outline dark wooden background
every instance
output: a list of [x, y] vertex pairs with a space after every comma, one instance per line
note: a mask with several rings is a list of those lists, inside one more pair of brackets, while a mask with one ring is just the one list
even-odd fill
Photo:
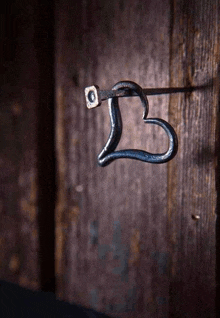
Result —
[[[218, 0], [145, 0], [47, 1], [43, 4], [37, 0], [25, 1], [10, 1], [2, 6], [2, 64], [0, 112], [1, 129], [0, 176], [1, 191], [0, 202], [0, 277], [29, 288], [56, 292], [59, 298], [108, 313], [111, 317], [215, 317], [215, 301], [216, 287], [220, 281], [219, 241], [216, 226], [216, 213], [219, 209], [219, 108], [219, 18], [220, 6]], [[201, 87], [193, 92], [153, 96], [149, 97], [150, 117], [160, 117], [172, 124], [178, 134], [179, 148], [177, 156], [167, 164], [153, 165], [126, 159], [117, 160], [105, 168], [97, 167], [97, 156], [104, 145], [110, 131], [107, 101], [98, 109], [88, 110], [85, 104], [84, 87], [96, 84], [102, 89], [109, 89], [119, 80], [133, 80], [143, 87]], [[162, 129], [143, 124], [142, 109], [138, 98], [119, 99], [124, 126], [122, 139], [118, 148], [139, 148], [154, 152], [166, 150], [167, 140]]]

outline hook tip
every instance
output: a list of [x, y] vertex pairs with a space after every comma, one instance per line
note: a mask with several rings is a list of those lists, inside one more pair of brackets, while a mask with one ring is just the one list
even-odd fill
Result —
[[143, 113], [143, 115], [142, 119], [145, 120], [147, 119], [148, 111], [145, 109]]

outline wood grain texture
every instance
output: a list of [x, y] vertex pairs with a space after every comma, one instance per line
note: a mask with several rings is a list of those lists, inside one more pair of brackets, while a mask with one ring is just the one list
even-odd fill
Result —
[[24, 1], [9, 1], [1, 5], [1, 24], [2, 28], [1, 37], [1, 92], [0, 125], [1, 129], [0, 170], [0, 182], [1, 186], [0, 201], [0, 239], [1, 245], [0, 257], [1, 261], [0, 272], [0, 277], [28, 288], [54, 291], [54, 215], [55, 193], [54, 147], [53, 110], [53, 89], [54, 85], [53, 74], [53, 29], [54, 25], [53, 16], [53, 1], [46, 1], [42, 4], [36, 0]]
[[37, 74], [38, 72], [35, 53], [33, 42], [34, 32], [34, 23], [31, 6], [24, 11], [21, 3], [14, 1], [10, 1], [5, 4], [1, 4], [2, 14], [1, 24], [3, 28], [1, 35], [2, 45], [1, 55], [2, 59], [1, 68], [1, 95], [0, 120], [1, 132], [0, 136], [1, 140], [0, 159], [0, 177], [1, 191], [0, 198], [1, 202], [0, 219], [0, 257], [1, 261], [0, 270], [0, 275], [2, 279], [8, 280], [33, 289], [39, 288], [39, 278], [38, 255], [37, 197], [36, 145], [36, 115], [37, 93]]
[[[215, 209], [216, 201], [215, 178], [215, 137], [217, 105], [217, 92], [212, 80], [217, 76], [218, 50], [218, 1], [124, 1], [60, 1], [56, 4], [56, 141], [58, 165], [58, 195], [56, 213], [56, 271], [59, 297], [109, 314], [114, 317], [214, 317], [215, 265]], [[169, 120], [177, 131], [180, 145], [177, 157], [168, 164], [152, 165], [130, 160], [117, 160], [105, 168], [98, 168], [96, 158], [109, 135], [109, 119], [107, 103], [96, 109], [86, 110], [83, 88], [97, 83], [101, 89], [109, 89], [117, 82], [125, 79], [135, 81], [143, 87], [170, 87], [208, 84], [205, 89], [188, 94], [164, 95], [149, 97], [150, 109], [149, 117], [158, 117]], [[118, 148], [140, 148], [154, 152], [166, 150], [166, 138], [161, 129], [142, 124], [142, 110], [138, 98], [119, 100], [124, 125], [123, 136]], [[201, 217], [198, 221], [192, 220], [197, 216]]]
[[215, 172], [216, 163], [215, 152], [215, 144], [218, 96], [217, 84], [216, 80], [219, 60], [219, 40], [218, 36], [219, 22], [219, 1], [174, 1], [172, 9], [173, 14], [171, 27], [170, 86], [187, 86], [208, 85], [203, 89], [187, 94], [172, 95], [170, 99], [170, 120], [176, 128], [179, 138], [179, 153], [168, 170], [168, 196], [169, 232], [172, 257], [170, 295], [170, 316], [175, 317], [215, 317], [215, 213], [216, 205]]
[[[106, 312], [114, 316], [141, 317], [147, 313], [161, 317], [168, 311], [169, 273], [169, 257], [166, 237], [167, 219], [166, 213], [167, 191], [167, 165], [152, 165], [130, 160], [119, 160], [104, 168], [97, 167], [96, 157], [104, 145], [110, 130], [107, 103], [97, 110], [90, 111], [86, 110], [83, 88], [97, 83], [103, 89], [110, 88], [119, 80], [126, 79], [135, 81], [144, 87], [167, 87], [169, 82], [169, 3], [158, 1], [92, 1], [74, 2], [60, 1], [56, 11], [57, 31], [56, 46], [57, 142], [59, 181], [59, 197], [57, 211], [57, 263], [58, 289], [60, 297]], [[124, 128], [120, 148], [137, 148], [163, 152], [166, 148], [166, 137], [161, 130], [144, 124], [142, 120], [142, 109], [139, 98], [120, 100]], [[150, 106], [150, 116], [155, 117], [167, 118], [169, 100], [167, 96], [149, 98]]]

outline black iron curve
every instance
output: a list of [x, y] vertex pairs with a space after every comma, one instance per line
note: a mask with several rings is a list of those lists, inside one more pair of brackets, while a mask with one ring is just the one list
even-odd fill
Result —
[[170, 124], [163, 120], [159, 118], [147, 118], [148, 112], [148, 102], [147, 98], [142, 89], [139, 85], [133, 82], [129, 81], [121, 81], [113, 86], [112, 90], [123, 90], [128, 89], [133, 91], [140, 97], [143, 108], [144, 106], [144, 111], [143, 118], [145, 123], [154, 124], [161, 126], [165, 131], [168, 136], [169, 142], [169, 146], [168, 150], [164, 153], [157, 154], [153, 154], [142, 150], [134, 149], [128, 149], [116, 151], [115, 150], [120, 141], [123, 126], [118, 101], [118, 97], [114, 97], [109, 99], [109, 111], [111, 123], [111, 131], [108, 139], [103, 149], [98, 157], [98, 164], [103, 167], [108, 165], [113, 161], [120, 158], [125, 158], [134, 159], [150, 163], [156, 163], [158, 164], [167, 162], [172, 159], [176, 155], [178, 148], [178, 141], [177, 136], [173, 128]]

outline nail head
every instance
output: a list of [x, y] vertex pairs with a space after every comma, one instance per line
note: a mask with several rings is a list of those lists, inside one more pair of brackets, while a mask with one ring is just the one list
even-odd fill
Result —
[[85, 88], [85, 95], [86, 99], [87, 107], [88, 108], [90, 109], [101, 105], [101, 101], [99, 93], [99, 87], [96, 85], [88, 87]]

